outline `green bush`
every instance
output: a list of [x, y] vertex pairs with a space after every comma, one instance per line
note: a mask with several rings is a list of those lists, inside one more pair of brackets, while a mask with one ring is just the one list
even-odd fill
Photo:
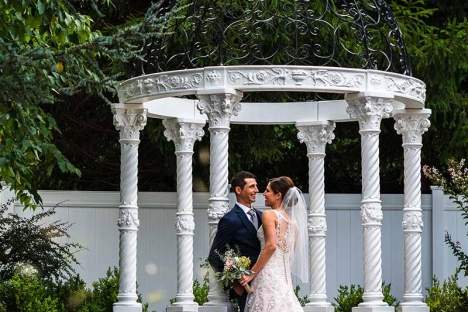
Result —
[[65, 279], [75, 274], [73, 266], [78, 263], [74, 255], [75, 252], [83, 248], [80, 244], [74, 243], [65, 243], [61, 244], [57, 242], [57, 238], [70, 238], [67, 232], [71, 225], [67, 222], [56, 221], [49, 224], [42, 219], [52, 217], [55, 213], [54, 209], [38, 213], [30, 217], [21, 217], [13, 213], [5, 214], [8, 208], [7, 204], [3, 204], [0, 208], [0, 280], [8, 280], [14, 275], [19, 266], [24, 265], [28, 265], [33, 267], [37, 270], [40, 277], [45, 278]]
[[35, 276], [31, 276], [15, 274], [11, 279], [0, 283], [0, 297], [2, 301], [3, 310], [10, 312], [59, 312], [58, 307], [58, 298], [54, 297], [53, 294], [48, 287], [48, 283], [41, 279]]
[[[340, 285], [338, 292], [338, 296], [334, 298], [336, 302], [331, 304], [335, 307], [335, 312], [352, 312], [352, 307], [357, 307], [359, 303], [363, 302], [363, 298], [364, 290], [361, 286], [357, 285], [346, 286]], [[383, 301], [396, 308], [399, 306], [399, 301], [390, 293], [391, 289], [391, 284], [386, 284], [383, 281], [382, 286], [382, 292], [384, 297]]]
[[[117, 301], [117, 297], [119, 290], [119, 272], [118, 268], [114, 267], [113, 269], [109, 268], [106, 273], [106, 277], [100, 278], [92, 284], [93, 288], [91, 294], [88, 298], [86, 302], [79, 312], [113, 312], [113, 304]], [[142, 312], [148, 312], [148, 303], [142, 305]], [[137, 295], [138, 297], [137, 302], [142, 302], [141, 293], [140, 295], [137, 290]]]
[[86, 283], [78, 276], [71, 276], [68, 280], [55, 282], [49, 281], [54, 292], [58, 299], [60, 312], [82, 312], [82, 308], [88, 301], [92, 300], [92, 292], [86, 288]]
[[429, 307], [432, 312], [466, 312], [468, 305], [468, 288], [463, 290], [458, 285], [458, 277], [459, 269], [456, 273], [448, 277], [441, 285], [439, 281], [436, 277], [433, 277], [433, 284], [430, 288], [426, 288], [428, 292], [425, 302]]
[[209, 283], [207, 279], [204, 279], [203, 285], [202, 286], [198, 280], [194, 280], [193, 287], [194, 301], [198, 303], [201, 307], [204, 303], [208, 302]]
[[[93, 288], [92, 290], [87, 289], [84, 281], [78, 276], [74, 276], [65, 281], [55, 281], [22, 274], [15, 274], [12, 279], [0, 283], [0, 312], [107, 312], [112, 312], [114, 302], [116, 302], [119, 289], [119, 274], [118, 269], [114, 267], [113, 271], [109, 268], [105, 277], [100, 279], [92, 284]], [[148, 312], [148, 304], [143, 304], [142, 312]], [[138, 302], [141, 302], [141, 295], [137, 293], [138, 297]]]

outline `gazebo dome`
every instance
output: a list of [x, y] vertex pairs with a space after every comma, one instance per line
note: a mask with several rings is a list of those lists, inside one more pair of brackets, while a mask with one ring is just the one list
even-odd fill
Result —
[[165, 10], [171, 10], [178, 1], [180, 7], [187, 6], [181, 10], [185, 18], [175, 20], [168, 27], [168, 35], [145, 44], [145, 63], [135, 65], [132, 77], [173, 70], [200, 68], [212, 66], [253, 65], [290, 65], [339, 67], [381, 70], [411, 76], [411, 67], [401, 31], [388, 4], [383, 0], [348, 1], [344, 0], [226, 0], [222, 1], [202, 0], [167, 0]]

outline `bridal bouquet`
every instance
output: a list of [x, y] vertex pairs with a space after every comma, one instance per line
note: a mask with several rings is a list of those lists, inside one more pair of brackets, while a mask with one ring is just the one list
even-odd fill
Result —
[[[227, 246], [227, 249], [224, 255], [218, 254], [218, 255], [222, 260], [224, 264], [224, 268], [222, 272], [217, 272], [216, 275], [218, 282], [222, 283], [225, 288], [231, 288], [234, 282], [242, 277], [242, 275], [252, 275], [256, 273], [249, 269], [251, 263], [250, 258], [244, 256], [240, 256], [238, 251], [232, 249]], [[253, 291], [247, 283], [244, 287], [248, 293], [252, 293]]]

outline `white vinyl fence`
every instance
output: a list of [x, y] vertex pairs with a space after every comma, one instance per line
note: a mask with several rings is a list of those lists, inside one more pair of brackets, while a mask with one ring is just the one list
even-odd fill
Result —
[[[119, 242], [119, 232], [117, 226], [119, 199], [119, 192], [45, 191], [40, 192], [46, 208], [54, 207], [59, 203], [55, 217], [74, 224], [70, 231], [71, 241], [81, 243], [86, 249], [78, 252], [77, 257], [81, 265], [76, 267], [77, 271], [90, 287], [92, 282], [104, 276], [108, 267], [118, 266]], [[138, 234], [138, 277], [139, 291], [143, 296], [143, 300], [150, 303], [150, 310], [164, 311], [169, 302], [176, 294], [176, 233], [175, 229], [176, 193], [145, 193], [139, 193], [139, 214], [140, 224]], [[328, 230], [327, 237], [327, 289], [329, 301], [333, 302], [340, 285], [362, 284], [362, 233], [360, 213], [361, 194], [326, 194], [326, 209]], [[422, 240], [422, 264], [423, 288], [430, 286], [433, 274], [441, 280], [454, 273], [457, 262], [444, 242], [445, 231], [449, 232], [455, 240], [460, 241], [462, 245], [468, 245], [467, 229], [455, 205], [437, 188], [433, 188], [432, 195], [422, 195], [422, 202], [424, 229]], [[383, 280], [392, 285], [392, 293], [401, 300], [404, 290], [404, 270], [402, 221], [403, 195], [381, 195], [384, 215], [382, 230], [382, 252]], [[199, 266], [206, 257], [209, 249], [209, 242], [207, 218], [208, 193], [195, 193], [193, 202], [196, 226], [194, 240], [194, 279], [202, 280], [204, 272]], [[9, 211], [25, 216], [32, 215], [32, 211], [24, 211], [18, 203], [10, 206]], [[258, 194], [256, 208], [265, 209], [263, 196]], [[12, 195], [7, 191], [0, 193], [2, 203]], [[301, 285], [301, 296], [308, 295], [308, 285]], [[466, 279], [460, 276], [460, 284], [464, 285], [468, 284]], [[234, 202], [234, 195], [230, 194], [231, 207]]]

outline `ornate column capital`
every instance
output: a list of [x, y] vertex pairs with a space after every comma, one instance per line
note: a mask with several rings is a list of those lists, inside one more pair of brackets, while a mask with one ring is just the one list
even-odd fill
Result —
[[201, 114], [206, 114], [209, 120], [210, 128], [224, 128], [229, 129], [230, 124], [230, 120], [233, 115], [237, 117], [239, 110], [240, 112], [242, 108], [240, 102], [241, 98], [242, 100], [243, 93], [239, 91], [235, 91], [233, 92], [229, 92], [213, 94], [199, 94], [197, 95], [200, 100], [197, 106]]
[[349, 105], [347, 108], [347, 112], [351, 118], [355, 118], [359, 120], [360, 130], [369, 130], [380, 131], [380, 125], [381, 119], [389, 117], [392, 112], [393, 108], [392, 104], [393, 99], [385, 97], [377, 96], [370, 96], [356, 97], [348, 96], [346, 99]]
[[402, 134], [403, 138], [403, 146], [408, 145], [415, 145], [422, 146], [422, 135], [427, 131], [431, 124], [428, 118], [431, 114], [431, 110], [427, 109], [405, 109], [401, 110], [395, 111], [394, 118], [396, 122], [395, 123], [394, 127], [398, 134]]
[[296, 127], [299, 131], [297, 135], [298, 138], [301, 143], [305, 143], [307, 146], [308, 156], [314, 155], [318, 155], [325, 156], [325, 148], [327, 143], [330, 144], [335, 137], [333, 131], [335, 128], [335, 123], [330, 121], [313, 121], [309, 122], [300, 122], [296, 123]]
[[175, 145], [176, 152], [193, 152], [194, 144], [197, 140], [200, 141], [204, 135], [204, 130], [202, 129], [206, 122], [202, 120], [193, 120], [174, 118], [163, 120], [163, 124], [166, 129], [164, 132], [164, 136], [166, 137], [168, 141], [173, 141]]
[[143, 108], [129, 108], [123, 105], [116, 105], [112, 107], [112, 112], [114, 115], [113, 119], [113, 123], [116, 129], [120, 131], [120, 136], [121, 140], [139, 140], [139, 132], [145, 127], [147, 120], [147, 109]]

